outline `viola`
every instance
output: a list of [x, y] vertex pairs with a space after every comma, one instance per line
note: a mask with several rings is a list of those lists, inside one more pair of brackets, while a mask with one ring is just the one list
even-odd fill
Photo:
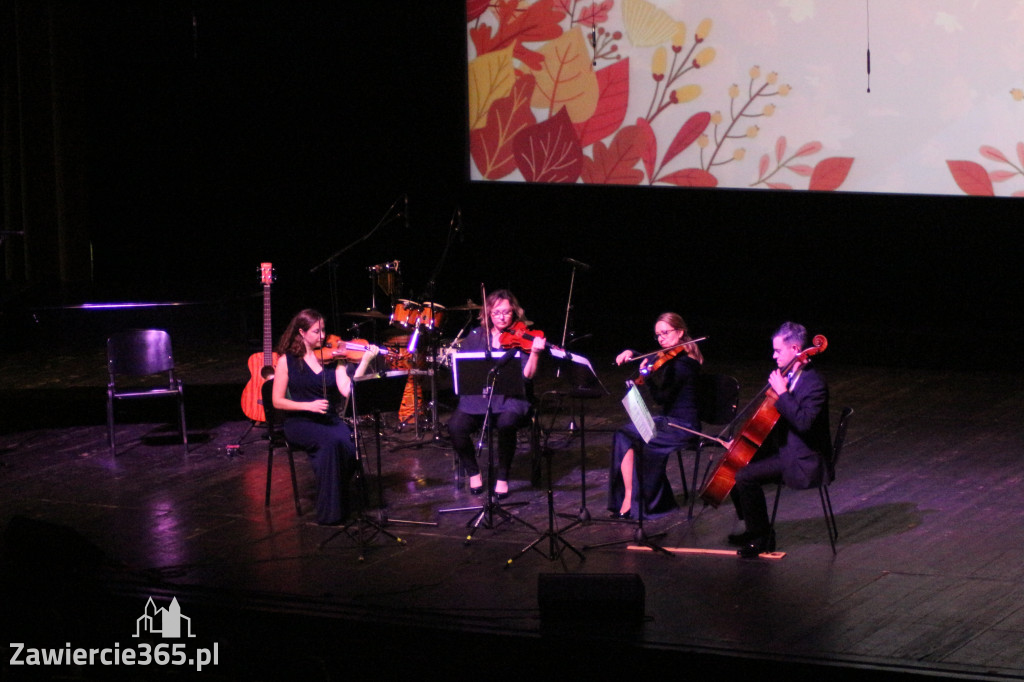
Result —
[[[743, 415], [752, 414], [733, 438], [726, 452], [708, 481], [700, 492], [700, 497], [707, 503], [717, 507], [723, 502], [735, 484], [736, 473], [749, 463], [766, 439], [781, 416], [775, 406], [778, 396], [769, 384], [759, 394], [742, 412]], [[827, 348], [827, 339], [822, 335], [818, 335], [813, 338], [813, 345], [797, 354], [781, 371], [786, 374], [798, 363], [806, 362], [809, 358], [822, 352]]]
[[[316, 352], [318, 357], [322, 364], [328, 364], [340, 360], [344, 360], [348, 362], [359, 362], [371, 346], [367, 340], [358, 338], [346, 342], [336, 335], [329, 335], [321, 347]], [[386, 348], [380, 347], [377, 354], [386, 356], [390, 351]]]

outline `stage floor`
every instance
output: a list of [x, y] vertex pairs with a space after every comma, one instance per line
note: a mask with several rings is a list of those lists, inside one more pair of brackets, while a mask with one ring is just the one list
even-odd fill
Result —
[[[777, 671], [866, 677], [927, 675], [988, 679], [1024, 679], [1024, 496], [1021, 492], [1024, 436], [1016, 426], [1024, 385], [1019, 375], [844, 366], [819, 361], [830, 382], [833, 426], [844, 405], [855, 409], [832, 493], [839, 528], [838, 553], [833, 557], [816, 492], [784, 490], [777, 527], [779, 557], [741, 560], [724, 541], [735, 521], [731, 505], [697, 508], [689, 519], [675, 461], [668, 468], [682, 509], [644, 525], [669, 554], [631, 547], [635, 526], [604, 522], [611, 433], [626, 418], [619, 402], [625, 372], [603, 357], [593, 361], [611, 395], [586, 402], [586, 495], [582, 494], [580, 435], [567, 413], [541, 415], [549, 434], [554, 512], [577, 518], [584, 506], [593, 519], [521, 553], [549, 527], [546, 485], [531, 486], [531, 459], [524, 439], [513, 471], [511, 521], [467, 529], [472, 512], [439, 513], [444, 508], [476, 505], [481, 499], [457, 488], [443, 428], [395, 428], [395, 416], [386, 414], [378, 478], [372, 428], [363, 428], [373, 502], [379, 482], [387, 508], [367, 511], [403, 542], [379, 533], [362, 548], [350, 536], [312, 523], [313, 475], [302, 454], [296, 458], [303, 516], [295, 513], [284, 450], [275, 459], [271, 505], [265, 508], [266, 444], [241, 413], [238, 400], [246, 380], [245, 358], [208, 348], [182, 359], [191, 442], [186, 455], [174, 430], [170, 405], [123, 410], [117, 457], [110, 456], [105, 439], [103, 357], [91, 354], [64, 361], [15, 354], [1, 367], [3, 427], [0, 437], [0, 507], [8, 642], [128, 645], [149, 596], [162, 607], [176, 597], [201, 643], [217, 642], [224, 678], [277, 677], [271, 659], [289, 676], [312, 669], [322, 680], [343, 678], [358, 667], [398, 673], [422, 669], [503, 678], [538, 673], [637, 671], [656, 664], [712, 674], [767, 662]], [[610, 575], [619, 580], [637, 575], [645, 588], [644, 617], [639, 624], [591, 618], [557, 622], [538, 606], [539, 574]], [[706, 367], [737, 376], [746, 401], [763, 385], [771, 361], [754, 365]], [[22, 673], [3, 658], [7, 674]], [[587, 548], [618, 539], [617, 547]], [[405, 525], [395, 519], [438, 524]], [[684, 459], [690, 477], [693, 454]], [[571, 522], [558, 516], [557, 530]]]

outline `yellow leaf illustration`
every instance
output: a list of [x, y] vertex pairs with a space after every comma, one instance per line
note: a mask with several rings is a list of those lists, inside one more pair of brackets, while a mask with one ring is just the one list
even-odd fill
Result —
[[592, 60], [586, 40], [578, 26], [547, 43], [537, 51], [545, 57], [542, 67], [535, 72], [536, 86], [531, 102], [532, 107], [546, 107], [552, 116], [564, 106], [572, 123], [579, 123], [591, 117], [596, 109], [599, 97], [598, 81], [592, 66]]
[[515, 81], [515, 75], [513, 63], [513, 56], [514, 43], [504, 49], [487, 53], [474, 59], [468, 66], [469, 112], [470, 131], [482, 128], [486, 125], [488, 112], [494, 102], [508, 95], [511, 91]]

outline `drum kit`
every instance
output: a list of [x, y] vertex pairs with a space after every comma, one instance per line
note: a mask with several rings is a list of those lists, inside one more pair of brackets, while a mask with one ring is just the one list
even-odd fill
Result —
[[[347, 317], [362, 318], [377, 325], [386, 325], [371, 336], [383, 340], [377, 344], [389, 351], [382, 359], [387, 365], [387, 372], [403, 371], [409, 374], [401, 406], [398, 412], [398, 430], [412, 423], [419, 438], [420, 421], [426, 417], [438, 439], [436, 371], [446, 368], [451, 369], [451, 359], [461, 337], [472, 321], [473, 313], [481, 309], [481, 305], [469, 300], [464, 304], [450, 307], [436, 302], [393, 297], [390, 314], [373, 309], [343, 313]], [[376, 284], [387, 294], [392, 295], [398, 288], [395, 284], [400, 272], [399, 260], [367, 268], [373, 278], [380, 280]], [[441, 339], [445, 324], [451, 321], [459, 313], [467, 313], [462, 332], [452, 339]], [[423, 404], [424, 382], [430, 380], [430, 405]]]

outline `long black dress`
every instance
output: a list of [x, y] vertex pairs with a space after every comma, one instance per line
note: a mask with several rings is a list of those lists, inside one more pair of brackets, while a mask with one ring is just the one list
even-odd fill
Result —
[[[682, 353], [667, 362], [645, 379], [645, 384], [649, 387], [652, 413], [656, 405], [661, 410], [654, 416], [656, 435], [646, 444], [633, 424], [629, 422], [614, 433], [612, 456], [609, 471], [608, 510], [618, 513], [623, 502], [625, 491], [621, 470], [624, 455], [631, 447], [634, 451], [634, 469], [631, 508], [633, 515], [637, 515], [641, 490], [646, 503], [644, 509], [645, 516], [656, 516], [672, 511], [677, 505], [666, 471], [668, 457], [677, 449], [693, 442], [697, 437], [667, 424], [671, 422], [699, 431], [699, 421], [697, 409], [696, 378], [700, 370], [700, 362]], [[643, 457], [643, 479], [639, 477], [640, 457]]]

